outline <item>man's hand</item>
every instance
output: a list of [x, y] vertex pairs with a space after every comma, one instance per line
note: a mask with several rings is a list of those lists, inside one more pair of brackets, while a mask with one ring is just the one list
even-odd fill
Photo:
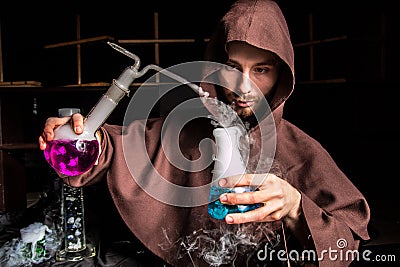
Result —
[[230, 188], [240, 186], [257, 186], [258, 190], [253, 192], [239, 193], [227, 193], [220, 196], [220, 200], [222, 203], [230, 205], [264, 203], [264, 206], [261, 207], [254, 210], [242, 213], [230, 214], [225, 217], [225, 221], [230, 224], [237, 224], [249, 222], [270, 222], [284, 219], [289, 223], [295, 223], [301, 213], [301, 193], [286, 181], [273, 174], [243, 174], [245, 175], [240, 175], [224, 178], [219, 181], [219, 186]]
[[46, 142], [50, 141], [54, 139], [54, 129], [69, 122], [70, 122], [76, 134], [81, 134], [83, 131], [83, 124], [84, 118], [81, 114], [77, 113], [76, 113], [71, 116], [64, 117], [58, 118], [60, 117], [51, 117], [47, 119], [42, 133], [39, 137], [38, 142], [39, 142], [39, 146], [41, 150], [45, 150], [46, 148]]

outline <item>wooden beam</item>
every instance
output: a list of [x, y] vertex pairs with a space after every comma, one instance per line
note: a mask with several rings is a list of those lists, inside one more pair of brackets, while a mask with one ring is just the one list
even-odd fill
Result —
[[97, 37], [87, 38], [74, 41], [71, 41], [53, 44], [45, 45], [44, 48], [54, 48], [61, 47], [72, 46], [80, 44], [84, 44], [89, 43], [101, 41], [114, 41], [115, 38], [111, 36], [99, 36]]

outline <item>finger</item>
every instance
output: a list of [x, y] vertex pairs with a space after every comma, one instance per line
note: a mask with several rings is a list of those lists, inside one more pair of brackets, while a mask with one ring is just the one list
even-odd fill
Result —
[[282, 219], [284, 210], [284, 205], [282, 201], [280, 200], [272, 200], [274, 201], [269, 201], [265, 202], [263, 207], [262, 208], [263, 213], [264, 211], [265, 216], [265, 220], [270, 221], [274, 221]]
[[223, 178], [219, 180], [219, 185], [222, 187], [226, 187], [230, 188], [240, 186], [246, 186], [250, 185], [254, 186], [258, 186], [266, 183], [268, 179], [269, 179], [273, 176], [275, 176], [274, 174], [266, 173], [264, 174], [242, 174]]
[[67, 117], [61, 118], [55, 117], [51, 117], [47, 119], [41, 136], [45, 142], [50, 141], [54, 139], [54, 129], [60, 126], [61, 125], [66, 124], [69, 120], [71, 118]]
[[251, 222], [271, 222], [276, 221], [282, 219], [282, 209], [280, 209], [276, 207], [266, 205], [256, 209], [242, 213], [235, 213], [229, 214], [225, 217], [225, 221], [229, 224], [239, 224]]
[[46, 143], [41, 135], [40, 137], [39, 135], [39, 139], [38, 141], [40, 150], [45, 150], [46, 148]]
[[218, 182], [221, 187], [225, 187], [230, 188], [241, 186], [246, 186], [250, 185], [252, 178], [255, 175], [249, 174], [239, 174], [241, 175], [237, 175], [223, 178], [218, 181], [220, 182]]
[[54, 136], [54, 130], [57, 126], [57, 125], [55, 121], [56, 120], [48, 119], [47, 120], [43, 130], [41, 137], [42, 135], [42, 137], [45, 142], [53, 140]]
[[76, 113], [71, 116], [72, 124], [73, 129], [76, 134], [80, 134], [82, 133], [84, 128], [83, 125], [84, 118], [81, 114], [77, 113]]
[[46, 142], [50, 141], [54, 139], [54, 129], [61, 125], [62, 125], [68, 122], [70, 118], [69, 117], [61, 118], [55, 117], [51, 117], [47, 119], [42, 133], [38, 140], [40, 149], [43, 150], [46, 148]]
[[250, 211], [242, 213], [233, 213], [229, 214], [225, 217], [225, 221], [229, 224], [240, 224], [250, 222], [259, 222], [266, 221], [267, 215], [262, 209], [264, 207], [260, 207], [260, 208]]
[[245, 204], [253, 204], [265, 202], [269, 199], [267, 199], [267, 195], [263, 192], [259, 191], [254, 191], [256, 192], [236, 193], [227, 193], [220, 196], [220, 199], [221, 203], [230, 205]]

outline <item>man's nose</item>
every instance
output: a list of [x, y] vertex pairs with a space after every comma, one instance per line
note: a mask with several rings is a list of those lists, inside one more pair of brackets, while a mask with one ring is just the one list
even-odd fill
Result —
[[250, 92], [251, 90], [251, 81], [248, 75], [244, 73], [242, 73], [242, 74], [239, 78], [239, 84], [238, 89], [241, 94], [246, 94]]

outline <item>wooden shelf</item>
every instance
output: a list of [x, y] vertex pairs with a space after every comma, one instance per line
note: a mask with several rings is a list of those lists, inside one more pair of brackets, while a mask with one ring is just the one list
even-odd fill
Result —
[[13, 144], [0, 144], [0, 150], [26, 150], [35, 149], [39, 149], [39, 148], [38, 144], [34, 143], [15, 143]]

